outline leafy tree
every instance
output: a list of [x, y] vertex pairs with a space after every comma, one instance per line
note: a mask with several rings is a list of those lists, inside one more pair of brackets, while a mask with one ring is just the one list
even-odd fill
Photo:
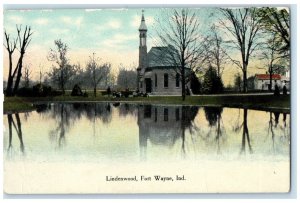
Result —
[[196, 74], [193, 72], [191, 75], [190, 84], [191, 82], [191, 89], [193, 94], [199, 94], [201, 89], [201, 84]]
[[217, 74], [215, 69], [211, 66], [207, 69], [207, 70], [204, 75], [203, 88], [203, 92], [208, 94], [221, 93], [223, 92], [224, 88], [223, 83], [221, 79]]

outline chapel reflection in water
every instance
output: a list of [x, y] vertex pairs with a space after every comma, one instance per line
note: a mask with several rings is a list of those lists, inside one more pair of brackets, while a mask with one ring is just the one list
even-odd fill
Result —
[[141, 159], [144, 160], [147, 158], [147, 149], [148, 141], [155, 145], [162, 145], [166, 147], [172, 147], [178, 139], [181, 139], [182, 144], [181, 146], [182, 154], [185, 155], [185, 130], [187, 129], [191, 130], [192, 123], [196, 116], [199, 108], [194, 106], [169, 106], [140, 105], [138, 108], [138, 117], [137, 121], [139, 128], [139, 142]]

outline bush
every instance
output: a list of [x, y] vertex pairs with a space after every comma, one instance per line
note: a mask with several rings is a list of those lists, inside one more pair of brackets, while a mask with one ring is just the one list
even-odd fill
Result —
[[83, 96], [83, 93], [81, 89], [78, 84], [75, 84], [72, 90], [71, 95], [72, 96]]
[[207, 94], [212, 94], [221, 93], [225, 90], [224, 89], [223, 83], [220, 77], [218, 76], [217, 75], [216, 70], [211, 67], [209, 67], [209, 68], [206, 72], [204, 76], [203, 87], [203, 92]]
[[200, 94], [201, 86], [201, 84], [195, 73], [193, 72], [191, 76], [191, 89], [193, 94]]
[[52, 90], [51, 86], [44, 85], [40, 84], [36, 84], [38, 85], [35, 85], [31, 88], [23, 87], [18, 89], [16, 95], [22, 97], [39, 97], [54, 96], [58, 96], [62, 94], [62, 93], [58, 91]]
[[22, 87], [23, 88], [19, 88], [16, 93], [17, 96], [24, 97], [30, 97], [34, 96], [33, 91], [33, 89], [32, 88]]
[[121, 95], [127, 98], [128, 97], [130, 97], [128, 96], [133, 94], [133, 91], [129, 91], [129, 89], [124, 90], [126, 91], [121, 91]]

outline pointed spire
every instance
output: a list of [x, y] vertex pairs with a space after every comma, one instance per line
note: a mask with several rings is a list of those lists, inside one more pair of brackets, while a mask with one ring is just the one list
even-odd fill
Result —
[[142, 17], [141, 21], [145, 21], [144, 16], [144, 10], [142, 10]]
[[139, 29], [139, 31], [147, 31], [147, 27], [145, 23], [144, 12], [144, 10], [142, 10], [142, 14], [141, 23]]

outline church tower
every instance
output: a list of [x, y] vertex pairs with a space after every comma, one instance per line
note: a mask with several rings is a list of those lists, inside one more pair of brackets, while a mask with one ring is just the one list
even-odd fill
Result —
[[137, 70], [138, 74], [138, 90], [143, 89], [143, 83], [142, 79], [147, 65], [147, 47], [146, 43], [147, 35], [147, 27], [145, 23], [144, 13], [144, 9], [142, 12], [142, 14], [141, 23], [139, 29], [139, 36], [140, 40], [139, 49], [139, 65]]

